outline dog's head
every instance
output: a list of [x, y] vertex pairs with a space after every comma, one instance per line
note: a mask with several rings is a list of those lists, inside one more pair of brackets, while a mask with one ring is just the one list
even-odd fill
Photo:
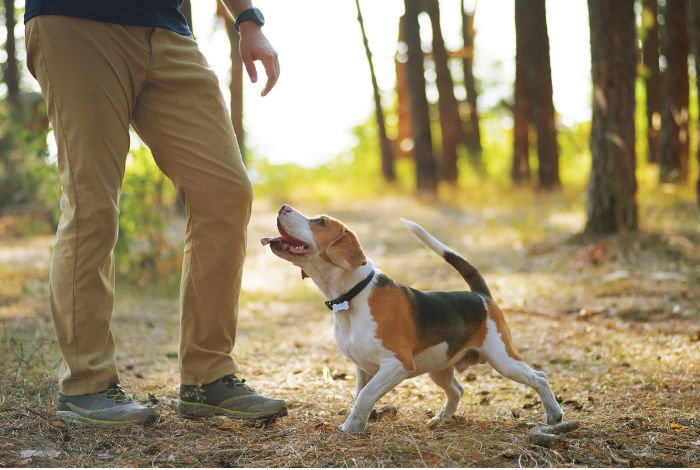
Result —
[[271, 238], [263, 238], [260, 243], [270, 246], [273, 253], [279, 257], [291, 262], [302, 269], [302, 276], [306, 276], [307, 271], [312, 277], [316, 273], [322, 274], [334, 270], [351, 271], [366, 263], [366, 259], [358, 238], [355, 233], [350, 230], [340, 221], [331, 217], [324, 215], [317, 216], [310, 218], [288, 205], [283, 205], [279, 211], [277, 219], [277, 226], [280, 236]]

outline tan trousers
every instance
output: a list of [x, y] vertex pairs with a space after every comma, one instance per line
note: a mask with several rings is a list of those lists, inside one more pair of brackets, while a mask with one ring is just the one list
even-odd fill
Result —
[[115, 349], [110, 327], [114, 292], [114, 270], [113, 249], [117, 235], [120, 192], [129, 145], [130, 123], [150, 148], [160, 169], [172, 180], [186, 203], [187, 223], [181, 289], [181, 330], [179, 355], [182, 384], [195, 385], [211, 382], [238, 369], [231, 355], [235, 339], [238, 301], [245, 250], [245, 236], [252, 200], [252, 188], [243, 165], [231, 122], [215, 76], [193, 39], [164, 29], [120, 25], [62, 16], [38, 16], [27, 23], [28, 67], [41, 86], [58, 146], [58, 163], [63, 192], [60, 203], [62, 213], [57, 233], [50, 274], [50, 300], [52, 316], [64, 363], [60, 375], [61, 392], [68, 395], [95, 393], [119, 381], [114, 359]]

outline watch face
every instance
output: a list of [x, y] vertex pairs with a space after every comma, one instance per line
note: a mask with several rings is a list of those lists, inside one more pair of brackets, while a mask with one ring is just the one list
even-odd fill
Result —
[[261, 11], [257, 8], [253, 8], [252, 11], [254, 15], [254, 21], [261, 26], [264, 25], [265, 20], [263, 15]]
[[262, 13], [259, 9], [255, 8], [251, 8], [244, 11], [240, 14], [236, 20], [235, 26], [237, 31], [241, 23], [248, 21], [252, 21], [259, 25], [259, 26], [263, 26], [265, 21]]

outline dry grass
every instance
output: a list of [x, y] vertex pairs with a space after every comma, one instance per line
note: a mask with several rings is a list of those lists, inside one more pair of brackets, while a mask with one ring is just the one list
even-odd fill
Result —
[[[163, 418], [154, 427], [113, 431], [66, 425], [54, 418], [55, 370], [59, 357], [46, 304], [45, 285], [50, 237], [1, 242], [0, 253], [0, 466], [597, 466], [700, 466], [700, 216], [690, 203], [661, 200], [648, 204], [644, 211], [645, 233], [600, 239], [573, 237], [583, 222], [580, 196], [564, 194], [534, 198], [527, 193], [509, 198], [519, 202], [516, 208], [499, 200], [481, 201], [484, 211], [465, 204], [431, 205], [408, 199], [392, 199], [379, 203], [334, 204], [332, 209], [299, 204], [305, 212], [326, 211], [348, 222], [359, 234], [367, 252], [388, 275], [418, 288], [463, 288], [461, 278], [433, 254], [422, 248], [398, 222], [399, 214], [416, 219], [479, 266], [507, 315], [515, 340], [527, 360], [547, 372], [568, 418], [583, 422], [567, 441], [547, 450], [529, 442], [527, 430], [545, 417], [533, 391], [503, 378], [483, 364], [460, 375], [466, 391], [456, 419], [432, 431], [424, 423], [442, 404], [441, 392], [424, 376], [402, 383], [378, 404], [396, 406], [399, 412], [370, 423], [367, 434], [348, 436], [337, 430], [352, 403], [354, 367], [341, 356], [332, 336], [332, 318], [321, 302], [321, 295], [289, 264], [281, 262], [257, 244], [257, 239], [274, 231], [274, 207], [258, 201], [250, 229], [250, 244], [236, 352], [244, 376], [260, 390], [289, 400], [289, 416], [270, 423], [245, 423], [224, 418], [186, 419], [177, 416], [177, 301], [122, 290], [113, 321], [122, 383], [141, 400], [153, 402]], [[22, 459], [18, 452], [27, 449], [56, 449], [58, 457]]]

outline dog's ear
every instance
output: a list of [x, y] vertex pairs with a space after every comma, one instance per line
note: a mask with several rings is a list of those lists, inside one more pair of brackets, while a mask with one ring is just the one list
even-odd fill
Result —
[[358, 238], [355, 233], [347, 229], [343, 229], [342, 235], [327, 246], [326, 250], [326, 254], [334, 264], [348, 270], [354, 269], [366, 263], [366, 259]]
[[302, 268], [301, 273], [301, 277], [303, 281], [304, 279], [309, 277]]

